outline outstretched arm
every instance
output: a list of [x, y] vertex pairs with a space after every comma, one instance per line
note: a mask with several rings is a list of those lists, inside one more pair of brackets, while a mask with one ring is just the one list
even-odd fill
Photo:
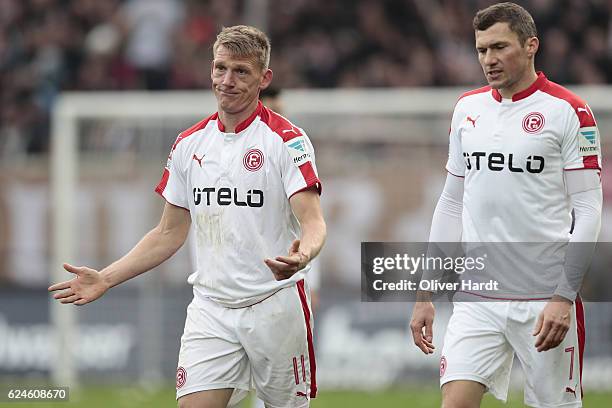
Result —
[[185, 242], [191, 222], [190, 213], [185, 209], [166, 203], [161, 219], [158, 225], [144, 236], [138, 244], [126, 255], [112, 264], [100, 271], [85, 267], [76, 267], [69, 264], [63, 264], [66, 270], [76, 275], [73, 279], [49, 286], [49, 291], [61, 291], [53, 296], [62, 303], [73, 303], [77, 305], [82, 305], [93, 301], [102, 296], [108, 289], [154, 268], [173, 255]]
[[265, 263], [272, 271], [277, 281], [289, 278], [302, 269], [313, 259], [318, 255], [325, 241], [326, 235], [326, 225], [322, 214], [319, 193], [313, 188], [295, 194], [290, 199], [290, 205], [301, 226], [301, 236], [299, 240], [295, 240], [289, 249], [287, 256], [279, 256], [274, 259], [266, 259]]

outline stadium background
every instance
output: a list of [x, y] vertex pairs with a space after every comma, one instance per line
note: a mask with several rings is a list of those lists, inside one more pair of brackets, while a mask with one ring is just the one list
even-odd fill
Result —
[[[0, 383], [6, 385], [47, 382], [56, 363], [47, 284], [60, 265], [53, 260], [53, 211], [50, 178], [52, 118], [62, 92], [88, 91], [80, 105], [93, 104], [96, 112], [75, 118], [78, 135], [78, 189], [73, 201], [76, 226], [72, 233], [76, 246], [72, 263], [102, 267], [129, 249], [158, 219], [163, 201], [151, 191], [160, 175], [169, 148], [178, 131], [211, 112], [204, 102], [201, 114], [180, 116], [112, 115], [124, 103], [146, 106], [154, 99], [159, 106], [171, 108], [194, 97], [190, 92], [210, 89], [211, 44], [219, 27], [248, 22], [266, 30], [271, 35], [274, 84], [283, 89], [286, 115], [308, 132], [317, 150], [317, 162], [324, 185], [323, 202], [330, 236], [317, 264], [320, 277], [320, 301], [316, 312], [316, 337], [321, 398], [312, 406], [437, 406], [437, 353], [432, 359], [421, 356], [411, 341], [408, 329], [410, 304], [365, 304], [359, 302], [361, 241], [426, 241], [431, 215], [444, 179], [448, 124], [454, 100], [461, 92], [484, 84], [476, 58], [470, 21], [474, 12], [492, 1], [400, 1], [238, 0], [200, 1], [160, 0], [0, 0], [0, 294]], [[101, 300], [78, 311], [71, 344], [84, 394], [76, 395], [73, 406], [127, 406], [172, 405], [172, 385], [185, 307], [192, 296], [185, 280], [192, 268], [187, 247], [159, 269], [111, 291]], [[608, 1], [536, 1], [520, 2], [533, 13], [543, 43], [535, 63], [553, 81], [582, 88], [598, 116], [604, 156], [611, 150], [612, 96], [612, 3]], [[609, 406], [612, 402], [612, 323], [610, 303], [587, 304], [587, 346], [585, 384], [591, 399], [586, 406]], [[600, 241], [612, 241], [610, 170], [604, 167], [604, 217]], [[435, 334], [439, 345], [448, 308], [441, 304]], [[520, 388], [521, 378], [517, 373], [512, 383]], [[520, 404], [521, 397], [512, 395], [512, 402]], [[196, 93], [204, 101], [211, 95]]]

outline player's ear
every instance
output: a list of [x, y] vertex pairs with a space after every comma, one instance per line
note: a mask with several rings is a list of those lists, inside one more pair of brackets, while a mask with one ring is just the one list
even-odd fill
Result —
[[537, 52], [539, 48], [539, 39], [536, 37], [531, 37], [526, 40], [525, 45], [527, 53], [530, 58], [533, 58]]
[[273, 74], [272, 70], [268, 68], [267, 68], [264, 73], [260, 86], [259, 85], [260, 90], [266, 89], [270, 84], [272, 82]]

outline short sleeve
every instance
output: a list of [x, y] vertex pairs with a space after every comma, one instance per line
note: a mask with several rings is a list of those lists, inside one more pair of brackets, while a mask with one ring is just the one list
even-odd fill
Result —
[[303, 130], [299, 129], [301, 134], [283, 142], [282, 153], [280, 162], [282, 167], [281, 171], [284, 188], [288, 198], [299, 192], [309, 188], [315, 185], [320, 195], [321, 191], [321, 184], [316, 167], [314, 149], [310, 140]]
[[456, 107], [453, 113], [449, 134], [449, 146], [448, 159], [446, 167], [447, 171], [455, 176], [464, 177], [465, 173], [465, 164], [461, 142], [458, 119], [460, 116]]
[[187, 187], [185, 174], [182, 170], [182, 146], [178, 143], [181, 139], [180, 134], [170, 152], [162, 177], [155, 190], [159, 194], [169, 203], [178, 206], [188, 209], [189, 205], [187, 198]]
[[599, 131], [591, 109], [586, 104], [570, 110], [567, 124], [561, 142], [561, 152], [564, 170], [591, 169], [601, 169], [601, 152]]

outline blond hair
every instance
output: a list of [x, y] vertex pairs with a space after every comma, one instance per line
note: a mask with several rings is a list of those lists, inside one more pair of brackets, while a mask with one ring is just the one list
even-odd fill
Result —
[[218, 35], [213, 47], [213, 54], [215, 54], [219, 46], [222, 46], [228, 50], [231, 55], [241, 58], [246, 58], [255, 57], [260, 65], [262, 69], [267, 69], [269, 65], [271, 46], [270, 41], [265, 33], [255, 27], [243, 25], [236, 25], [238, 26], [224, 27]]

